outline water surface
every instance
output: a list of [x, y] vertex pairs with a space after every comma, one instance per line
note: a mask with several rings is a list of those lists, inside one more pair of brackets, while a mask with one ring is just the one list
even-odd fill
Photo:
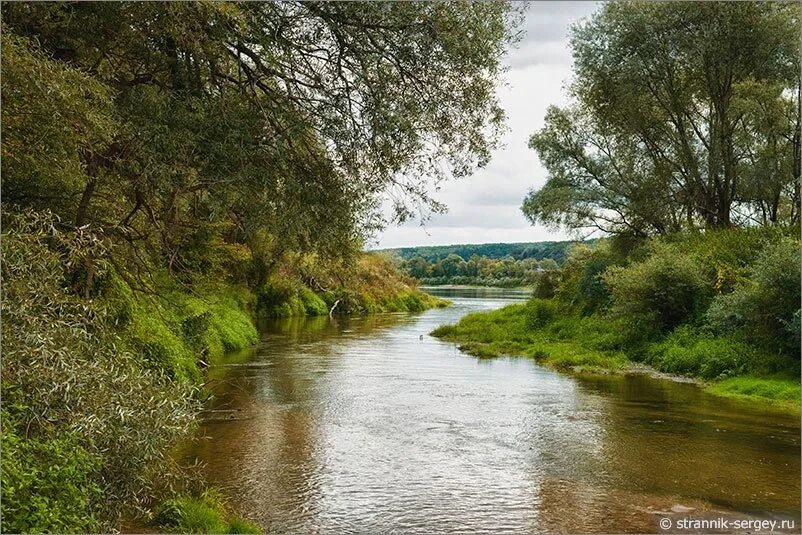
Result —
[[496, 308], [524, 297], [522, 292], [445, 289], [455, 305], [415, 315], [396, 314], [359, 318], [299, 318], [268, 323], [257, 349], [233, 355], [210, 370], [210, 386], [216, 397], [187, 459], [203, 461], [209, 483], [224, 488], [238, 510], [272, 532], [415, 532], [656, 532], [659, 517], [678, 505], [701, 511], [733, 511], [762, 516], [790, 515], [798, 520], [800, 501], [799, 420], [708, 395], [695, 386], [640, 376], [567, 376], [544, 368], [525, 358], [477, 359], [427, 335], [437, 325], [454, 322], [468, 312]]

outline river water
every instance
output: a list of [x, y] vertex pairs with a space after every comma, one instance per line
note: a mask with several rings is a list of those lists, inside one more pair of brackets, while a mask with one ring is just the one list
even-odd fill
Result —
[[223, 488], [237, 510], [272, 532], [292, 533], [587, 532], [656, 532], [659, 518], [691, 508], [692, 514], [734, 512], [770, 518], [786, 515], [800, 523], [800, 427], [798, 418], [760, 411], [752, 406], [706, 395], [696, 386], [642, 376], [571, 376], [548, 370], [525, 358], [477, 359], [459, 352], [454, 344], [434, 339], [427, 334], [439, 324], [455, 322], [466, 313], [496, 308], [525, 297], [520, 291], [450, 290], [453, 307], [416, 314], [388, 314], [369, 317], [299, 318], [269, 322], [256, 349], [234, 354], [209, 369], [209, 386], [215, 396], [196, 440], [185, 453], [187, 462], [201, 461], [208, 483]]

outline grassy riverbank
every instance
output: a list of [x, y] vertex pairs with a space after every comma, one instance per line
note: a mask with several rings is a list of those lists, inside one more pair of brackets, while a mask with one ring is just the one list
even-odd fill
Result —
[[448, 306], [449, 302], [419, 290], [415, 280], [402, 274], [385, 255], [374, 253], [364, 253], [354, 260], [353, 266], [346, 270], [319, 265], [288, 265], [270, 277], [266, 283], [258, 288], [256, 292], [259, 313], [269, 317], [311, 316], [326, 315], [330, 313], [367, 314], [390, 312], [418, 312], [431, 308]]
[[538, 287], [535, 292], [542, 296], [490, 312], [469, 314], [457, 324], [438, 327], [432, 335], [459, 343], [462, 350], [480, 357], [492, 357], [504, 354], [527, 356], [555, 369], [628, 372], [634, 363], [644, 364], [660, 372], [696, 378], [713, 394], [767, 403], [798, 412], [800, 392], [798, 347], [799, 309], [799, 241], [778, 231], [752, 231], [746, 230], [683, 236], [643, 243], [625, 253], [616, 250], [616, 243], [603, 242], [594, 248], [577, 247], [569, 257], [556, 282], [553, 287]]

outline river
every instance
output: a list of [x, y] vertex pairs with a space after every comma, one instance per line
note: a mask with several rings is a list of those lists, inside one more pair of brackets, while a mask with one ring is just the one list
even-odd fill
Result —
[[496, 308], [525, 297], [519, 291], [443, 290], [453, 301], [452, 307], [415, 314], [387, 314], [368, 317], [298, 318], [269, 322], [256, 349], [234, 354], [209, 369], [209, 387], [215, 396], [196, 439], [185, 454], [187, 462], [201, 461], [208, 483], [223, 488], [237, 510], [272, 532], [383, 533], [496, 532], [655, 532], [661, 517], [693, 507], [693, 513], [737, 512], [764, 517], [787, 515], [798, 521], [800, 504], [800, 427], [798, 418], [761, 411], [749, 405], [707, 395], [696, 386], [642, 376], [570, 376], [546, 369], [526, 358], [479, 359], [460, 353], [454, 344], [434, 339], [427, 334], [439, 324], [455, 322], [466, 313]]

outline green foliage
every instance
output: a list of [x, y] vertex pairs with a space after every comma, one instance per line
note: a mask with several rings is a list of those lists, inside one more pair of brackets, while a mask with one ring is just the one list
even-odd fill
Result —
[[227, 506], [217, 493], [208, 491], [198, 498], [194, 498], [190, 496], [180, 496], [167, 500], [160, 505], [153, 519], [153, 523], [167, 532], [193, 534], [240, 534], [263, 533], [262, 529], [250, 522], [241, 518], [230, 516]]
[[551, 259], [561, 264], [568, 249], [573, 242], [567, 241], [545, 241], [543, 242], [468, 244], [437, 246], [425, 246], [390, 249], [383, 251], [390, 254], [395, 255], [406, 261], [410, 261], [416, 258], [421, 258], [430, 264], [434, 264], [454, 254], [467, 262], [473, 256], [499, 260], [509, 257], [515, 260], [533, 259], [538, 260]]
[[543, 327], [556, 318], [559, 312], [559, 306], [555, 301], [533, 298], [528, 301], [526, 307], [526, 325], [531, 329], [538, 329]]
[[244, 303], [236, 294], [237, 290], [232, 287], [212, 288], [196, 297], [187, 298], [182, 309], [190, 311], [191, 315], [185, 316], [182, 323], [185, 334], [190, 326], [196, 338], [199, 334], [201, 339], [200, 351], [212, 358], [219, 357], [225, 352], [235, 351], [255, 344], [258, 340], [258, 334], [248, 310], [248, 304]]
[[37, 45], [36, 41], [15, 35], [4, 28], [2, 39], [2, 144], [3, 176], [2, 193], [6, 202], [13, 202], [37, 209], [49, 209], [59, 212], [68, 208], [75, 195], [79, 195], [87, 179], [80, 153], [91, 148], [101, 149], [108, 145], [117, 128], [114, 120], [111, 88], [81, 70], [62, 62], [54, 62]]
[[[192, 348], [196, 343], [196, 339], [202, 336], [199, 331], [190, 332], [186, 343], [184, 337], [184, 327], [178, 313], [173, 307], [162, 306], [149, 297], [144, 297], [136, 300], [131, 310], [132, 314], [130, 323], [122, 333], [123, 339], [133, 353], [139, 354], [152, 369], [165, 371], [171, 378], [194, 382], [200, 381], [200, 372], [196, 364], [197, 355]], [[209, 317], [205, 317], [205, 323], [208, 330]], [[199, 329], [201, 325], [194, 326]]]
[[544, 126], [529, 139], [549, 175], [543, 187], [529, 191], [521, 209], [531, 222], [637, 236], [667, 235], [684, 229], [750, 226], [756, 221], [764, 225], [799, 224], [799, 129], [800, 61], [798, 41], [800, 10], [798, 3], [709, 3], [699, 6], [683, 3], [610, 2], [572, 30], [573, 71], [569, 106], [548, 108]]
[[[96, 254], [105, 245], [87, 230], [58, 231], [52, 218], [32, 213], [17, 214], [5, 213], [2, 273], [4, 284], [2, 307], [3, 370], [3, 425], [4, 447], [3, 481], [3, 524], [22, 526], [29, 522], [44, 522], [55, 531], [76, 531], [91, 525], [102, 531], [113, 527], [126, 505], [148, 496], [153, 486], [151, 468], [164, 461], [165, 450], [189, 432], [196, 407], [191, 384], [170, 382], [161, 368], [145, 366], [142, 356], [123, 350], [121, 342], [107, 329], [109, 319], [100, 303], [85, 301], [69, 292], [71, 278], [65, 272], [65, 267], [84, 264], [87, 254]], [[96, 266], [100, 277], [108, 267], [99, 262]], [[29, 503], [34, 509], [21, 508], [21, 503]], [[49, 517], [41, 517], [46, 506]]]
[[584, 313], [588, 313], [606, 308], [611, 298], [610, 289], [603, 276], [607, 269], [622, 262], [613, 252], [607, 241], [599, 241], [592, 246], [578, 244], [571, 248], [567, 258], [559, 273], [559, 281], [553, 294], [560, 300], [569, 304]]
[[99, 531], [97, 506], [102, 500], [102, 490], [97, 482], [102, 460], [100, 456], [91, 454], [82, 446], [79, 438], [74, 435], [65, 434], [56, 438], [42, 438], [22, 439], [16, 433], [8, 414], [3, 410], [2, 471], [3, 493], [0, 529], [5, 533], [86, 533]]
[[[273, 276], [258, 292], [257, 300], [260, 313], [270, 317], [285, 317], [309, 315], [327, 315], [332, 309], [335, 314], [367, 314], [387, 312], [419, 312], [433, 307], [446, 306], [447, 302], [420, 291], [413, 282], [402, 274], [387, 257], [377, 254], [363, 254], [357, 258], [355, 264], [346, 271], [338, 266], [302, 265], [303, 273], [290, 270], [282, 274]], [[314, 292], [303, 280], [314, 281], [320, 291]], [[326, 289], [320, 285], [320, 281], [326, 282]]]
[[762, 355], [755, 347], [730, 337], [719, 337], [704, 335], [685, 326], [674, 331], [663, 340], [648, 346], [645, 362], [660, 370], [669, 373], [700, 377], [706, 379], [715, 379], [746, 374], [755, 370]]
[[301, 282], [281, 277], [273, 277], [266, 284], [262, 286], [257, 296], [257, 307], [261, 314], [271, 317], [286, 317], [310, 315], [310, 316], [325, 315], [329, 313], [329, 307], [324, 300]]
[[604, 281], [610, 288], [613, 302], [612, 314], [629, 319], [634, 329], [655, 329], [659, 331], [669, 330], [690, 319], [701, 312], [709, 300], [712, 290], [709, 282], [705, 279], [700, 264], [693, 259], [683, 254], [679, 249], [665, 246], [659, 248], [644, 261], [610, 269], [604, 274]]
[[[297, 251], [338, 259], [350, 256], [378, 225], [378, 197], [396, 186], [395, 219], [408, 218], [412, 208], [441, 209], [426, 193], [434, 180], [465, 175], [486, 164], [499, 136], [504, 118], [495, 95], [504, 49], [515, 39], [520, 10], [508, 3], [473, 4], [465, 7], [421, 3], [355, 6], [350, 4], [213, 4], [190, 2], [182, 4], [114, 3], [3, 5], [2, 104], [4, 177], [2, 189], [3, 200], [26, 208], [51, 209], [67, 223], [99, 225], [110, 240], [124, 247], [117, 264], [141, 273], [159, 264], [186, 282], [200, 272], [260, 286], [284, 252]], [[472, 40], [462, 39], [462, 31], [471, 31]], [[317, 58], [309, 63], [312, 48]]]
[[465, 245], [409, 248], [387, 250], [400, 259], [399, 266], [406, 274], [419, 280], [422, 284], [433, 285], [469, 285], [507, 287], [534, 286], [540, 288], [541, 296], [550, 298], [555, 282], [554, 273], [558, 266], [558, 262], [562, 262], [572, 242], [541, 242], [537, 243]]
[[800, 287], [799, 283], [800, 265], [799, 241], [787, 239], [766, 247], [758, 259], [749, 269], [749, 278], [741, 281], [731, 293], [717, 296], [707, 312], [706, 319], [717, 332], [727, 333], [741, 331], [762, 345], [781, 350], [794, 357], [799, 357]]

